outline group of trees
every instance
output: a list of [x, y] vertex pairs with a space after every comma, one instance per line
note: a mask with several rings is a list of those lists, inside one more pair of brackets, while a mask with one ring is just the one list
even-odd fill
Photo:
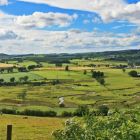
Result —
[[13, 73], [13, 72], [15, 68], [16, 67], [8, 67], [10, 68], [6, 67], [8, 68], [0, 68], [0, 72], [1, 74], [5, 72], [9, 73]]
[[95, 78], [97, 81], [98, 82], [102, 85], [105, 85], [104, 72], [96, 71], [91, 71], [92, 73], [92, 78]]
[[16, 78], [15, 77], [11, 77], [9, 80], [9, 82], [6, 82], [2, 77], [0, 80], [0, 85], [10, 85], [8, 86], [12, 85], [16, 85], [15, 84], [20, 82], [20, 83], [24, 82], [24, 83], [28, 82], [29, 78], [28, 76], [22, 76], [24, 77], [20, 77], [18, 82], [17, 80], [16, 82]]
[[36, 68], [41, 68], [42, 66], [43, 65], [39, 63], [36, 65], [30, 65], [26, 68], [30, 71], [33, 70]]
[[0, 110], [2, 111], [1, 112], [4, 114], [7, 114], [20, 115], [34, 116], [43, 117], [56, 117], [57, 116], [57, 112], [49, 110], [48, 111], [34, 110], [26, 109], [22, 111], [18, 111], [14, 109], [10, 109], [4, 108]]

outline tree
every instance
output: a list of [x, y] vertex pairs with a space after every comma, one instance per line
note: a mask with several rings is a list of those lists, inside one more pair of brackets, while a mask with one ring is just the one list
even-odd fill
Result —
[[19, 80], [21, 82], [27, 82], [29, 78], [28, 76], [23, 76], [25, 77], [20, 77]]
[[14, 69], [13, 68], [13, 67], [9, 68], [7, 70], [8, 73], [12, 73]]
[[13, 78], [10, 78], [10, 82], [13, 83], [15, 82], [15, 77], [11, 77]]
[[85, 71], [84, 69], [84, 75], [88, 74], [87, 73], [86, 69]]
[[133, 77], [138, 77], [138, 75], [137, 71], [133, 70], [129, 72], [129, 75]]
[[18, 70], [20, 72], [28, 72], [26, 68], [27, 67], [19, 67]]
[[28, 68], [29, 71], [35, 69], [37, 67], [34, 65], [29, 65]]
[[100, 84], [105, 86], [105, 81], [102, 77], [101, 80], [99, 77], [98, 81]]
[[100, 115], [108, 116], [106, 115], [108, 115], [109, 107], [105, 105], [100, 105], [102, 106], [99, 106], [98, 110]]
[[73, 116], [79, 116], [79, 117], [89, 114], [89, 109], [87, 105], [80, 105], [75, 111], [73, 114], [75, 115]]
[[124, 67], [122, 70], [125, 74], [126, 70]]
[[69, 71], [69, 67], [68, 64], [65, 68], [65, 71]]
[[29, 78], [30, 77], [27, 76], [23, 77], [24, 81], [27, 82]]
[[4, 82], [4, 79], [0, 79], [0, 84]]

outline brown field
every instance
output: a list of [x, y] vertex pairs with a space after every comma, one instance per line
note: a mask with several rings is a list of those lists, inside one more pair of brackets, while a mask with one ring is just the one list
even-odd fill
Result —
[[9, 68], [14, 66], [15, 65], [11, 64], [0, 63], [0, 68]]

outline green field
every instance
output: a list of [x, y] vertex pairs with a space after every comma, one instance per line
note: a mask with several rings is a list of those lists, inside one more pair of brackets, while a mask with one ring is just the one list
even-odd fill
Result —
[[[19, 85], [15, 86], [0, 86], [0, 109], [6, 108], [10, 109], [14, 109], [18, 111], [22, 111], [26, 109], [47, 111], [48, 110], [56, 111], [58, 115], [61, 115], [63, 111], [73, 112], [79, 105], [87, 105], [91, 109], [97, 109], [101, 105], [105, 104], [112, 110], [117, 109], [121, 110], [134, 108], [140, 105], [140, 78], [133, 78], [127, 74], [133, 69], [128, 69], [124, 72], [120, 69], [105, 67], [106, 64], [114, 65], [127, 64], [124, 62], [115, 62], [99, 60], [98, 61], [90, 60], [71, 60], [69, 67], [76, 67], [75, 62], [79, 62], [77, 70], [64, 71], [66, 64], [63, 64], [63, 70], [57, 70], [55, 66], [46, 62], [42, 62], [44, 68], [33, 70], [29, 72], [25, 72], [3, 73], [0, 74], [0, 79], [4, 79], [5, 82], [10, 82], [10, 78], [15, 77], [17, 83], [20, 77], [29, 76], [28, 82], [34, 82], [43, 81], [47, 82], [45, 85], [35, 86], [28, 84]], [[25, 135], [25, 139], [36, 140], [38, 139], [45, 140], [45, 138], [52, 139], [50, 133], [55, 129], [55, 123], [58, 124], [56, 128], [60, 128], [62, 127], [61, 123], [65, 120], [64, 119], [54, 118], [56, 119], [46, 118], [40, 118], [30, 117], [25, 121], [22, 116], [9, 116], [1, 116], [0, 119], [3, 122], [0, 127], [0, 133], [5, 132], [4, 128], [7, 123], [11, 123], [15, 125], [14, 140], [25, 140], [21, 138], [22, 134], [27, 133], [27, 126], [30, 135]], [[99, 67], [94, 67], [93, 70], [98, 71], [104, 72], [105, 78], [105, 87], [97, 82], [96, 79], [92, 78], [91, 70], [87, 69], [87, 74], [84, 75], [83, 70], [81, 66], [93, 63], [97, 65], [102, 65]], [[36, 64], [36, 62], [26, 60], [18, 64], [23, 66], [27, 66]], [[61, 108], [59, 106], [59, 97], [64, 97], [64, 101], [65, 107]], [[23, 100], [18, 98], [18, 95], [22, 93], [26, 93], [26, 98]], [[60, 80], [59, 84], [54, 85], [49, 82], [55, 80]], [[16, 61], [9, 61], [10, 64], [14, 64]], [[3, 139], [6, 133], [2, 133], [2, 137]], [[140, 68], [136, 70], [140, 73]], [[33, 136], [33, 133], [38, 133], [37, 134]], [[50, 70], [45, 68], [53, 68]], [[53, 120], [55, 121], [53, 125]], [[81, 70], [78, 68], [81, 67]], [[32, 136], [32, 139], [29, 137]], [[52, 124], [48, 124], [48, 122]], [[39, 131], [37, 132], [37, 128]]]
[[24, 116], [19, 116], [3, 115], [4, 116], [0, 116], [0, 140], [5, 140], [6, 138], [6, 128], [8, 124], [12, 124], [13, 126], [12, 139], [15, 140], [49, 140], [53, 140], [53, 139], [52, 135], [51, 135], [53, 131], [59, 128], [62, 128], [63, 124], [65, 120], [66, 119], [60, 118], [62, 119], [56, 118], [45, 118], [29, 117], [25, 119], [24, 120]]

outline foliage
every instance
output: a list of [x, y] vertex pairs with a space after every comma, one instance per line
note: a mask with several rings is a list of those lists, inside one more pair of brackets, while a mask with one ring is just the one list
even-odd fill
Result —
[[14, 83], [15, 81], [15, 77], [11, 77], [10, 80], [11, 83]]
[[100, 84], [105, 86], [105, 82], [104, 78], [98, 78], [97, 80]]
[[5, 114], [16, 114], [16, 110], [14, 109], [10, 109], [5, 108], [1, 109], [1, 112]]
[[72, 117], [73, 116], [72, 112], [63, 111], [61, 115], [61, 117]]
[[89, 109], [87, 105], [80, 105], [75, 111], [73, 114], [75, 116], [79, 116], [80, 117], [85, 115], [89, 113]]
[[100, 107], [99, 105], [98, 112], [101, 116], [102, 115], [107, 116], [109, 109], [109, 107], [105, 105], [101, 105]]
[[83, 74], [86, 75], [87, 74], [87, 70], [84, 70]]
[[140, 138], [140, 125], [135, 118], [135, 122], [134, 120], [134, 116], [129, 115], [121, 114], [116, 113], [116, 114], [106, 117], [96, 117], [91, 115], [84, 117], [84, 119], [80, 121], [74, 120], [70, 120], [66, 121], [64, 130], [58, 130], [53, 132], [53, 136], [54, 136], [56, 140], [98, 140], [96, 139], [105, 140], [136, 140]]
[[93, 71], [92, 73], [92, 77], [97, 79], [100, 78], [104, 77], [104, 73], [99, 71]]
[[58, 114], [54, 111], [47, 111], [35, 110], [31, 110], [27, 109], [21, 112], [18, 113], [21, 115], [33, 116], [44, 117], [56, 117], [57, 115]]
[[69, 71], [69, 67], [68, 64], [65, 68], [65, 71]]
[[129, 72], [129, 75], [133, 77], [138, 77], [138, 72], [134, 70], [133, 70]]

